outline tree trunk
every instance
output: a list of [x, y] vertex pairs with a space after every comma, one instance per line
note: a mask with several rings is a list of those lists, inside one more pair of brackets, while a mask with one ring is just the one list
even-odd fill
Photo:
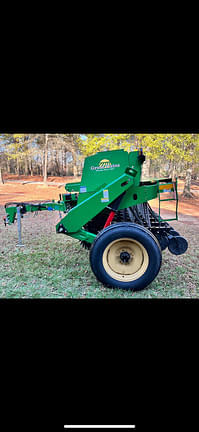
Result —
[[56, 176], [60, 176], [60, 168], [58, 158], [58, 153], [56, 149], [55, 151], [54, 159], [55, 169], [55, 174]]
[[77, 166], [74, 160], [73, 169], [73, 176], [76, 177], [78, 176], [78, 171]]
[[69, 168], [68, 162], [66, 162], [65, 167], [65, 176], [68, 176]]
[[73, 176], [75, 176], [75, 178], [78, 174], [77, 163], [77, 158], [76, 151], [74, 143], [74, 139], [72, 135], [71, 138], [71, 149], [70, 149], [73, 159], [73, 165], [72, 163], [73, 171]]
[[186, 172], [186, 175], [184, 188], [183, 193], [183, 197], [190, 198], [191, 198], [195, 195], [192, 194], [190, 188], [191, 190], [191, 177], [192, 171], [189, 167]]
[[30, 157], [28, 161], [29, 163], [29, 167], [30, 175], [33, 176], [33, 172], [32, 161]]
[[173, 169], [173, 161], [169, 161], [168, 178], [169, 177], [173, 178], [172, 177]]
[[10, 160], [7, 160], [7, 173], [10, 174]]
[[142, 179], [148, 179], [150, 176], [150, 172], [149, 174], [150, 168], [150, 159], [146, 158], [146, 161], [143, 163], [142, 168]]
[[73, 176], [77, 176], [78, 175], [77, 164], [77, 160], [76, 153], [74, 149], [71, 149], [72, 158], [73, 158], [72, 166], [73, 172]]
[[3, 176], [2, 172], [2, 168], [0, 166], [0, 184], [4, 184]]
[[28, 162], [27, 155], [24, 160], [25, 175], [27, 176], [29, 174], [28, 167]]
[[64, 154], [64, 172], [65, 174], [63, 175], [67, 176], [68, 174], [68, 167], [67, 156], [67, 152], [65, 149]]
[[16, 165], [17, 173], [18, 176], [20, 174], [19, 165], [19, 160], [17, 157], [16, 163], [17, 167]]
[[46, 185], [47, 182], [47, 170], [48, 154], [48, 134], [45, 134], [44, 143], [44, 169], [43, 180]]
[[176, 174], [176, 166], [177, 165], [173, 164], [172, 177], [173, 180], [175, 180]]
[[62, 150], [62, 176], [64, 176], [64, 158], [65, 154], [64, 150]]

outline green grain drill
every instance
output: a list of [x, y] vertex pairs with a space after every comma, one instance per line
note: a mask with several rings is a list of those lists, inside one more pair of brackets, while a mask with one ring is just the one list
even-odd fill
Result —
[[[57, 210], [65, 214], [56, 226], [56, 232], [78, 239], [83, 247], [90, 250], [90, 262], [91, 268], [97, 279], [106, 286], [124, 289], [137, 290], [143, 289], [151, 283], [157, 275], [160, 269], [162, 260], [162, 250], [168, 248], [171, 253], [179, 255], [185, 252], [188, 246], [187, 241], [169, 225], [168, 221], [178, 219], [177, 206], [178, 208], [177, 179], [173, 182], [171, 178], [146, 181], [141, 181], [142, 165], [145, 159], [141, 150], [129, 152], [122, 150], [100, 152], [85, 159], [81, 182], [65, 184], [66, 193], [61, 195], [59, 200], [35, 204], [27, 203], [7, 203], [5, 207], [7, 215], [4, 223], [12, 224], [17, 218], [18, 224], [18, 231], [20, 236], [20, 219], [25, 213], [46, 210]], [[176, 201], [176, 211], [175, 218], [165, 220], [160, 217], [160, 203], [172, 199]], [[159, 198], [159, 212], [155, 214], [148, 202], [157, 197]]]

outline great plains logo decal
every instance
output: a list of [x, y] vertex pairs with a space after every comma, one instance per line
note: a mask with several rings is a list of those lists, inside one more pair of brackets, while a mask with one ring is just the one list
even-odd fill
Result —
[[104, 168], [110, 168], [111, 164], [111, 163], [108, 159], [104, 159], [99, 162], [99, 167]]
[[91, 166], [91, 170], [104, 171], [108, 169], [110, 170], [111, 169], [115, 168], [120, 167], [120, 164], [111, 164], [111, 162], [107, 159], [102, 159], [99, 163], [99, 165], [97, 166]]

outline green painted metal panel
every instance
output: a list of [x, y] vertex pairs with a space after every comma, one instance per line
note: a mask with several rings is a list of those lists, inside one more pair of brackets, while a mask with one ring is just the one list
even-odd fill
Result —
[[109, 184], [106, 185], [106, 187], [101, 189], [97, 192], [91, 195], [90, 197], [76, 205], [73, 209], [71, 209], [67, 215], [57, 224], [56, 228], [57, 232], [61, 223], [64, 227], [69, 233], [73, 233], [78, 231], [90, 220], [99, 213], [132, 185], [135, 179], [129, 174], [124, 174]]
[[71, 191], [79, 192], [80, 187], [81, 183], [82, 182], [77, 182], [79, 183], [67, 183], [65, 186], [66, 191], [73, 192]]
[[81, 241], [85, 241], [91, 243], [93, 242], [96, 237], [96, 235], [87, 231], [83, 229], [80, 230], [74, 233], [69, 233], [68, 235], [73, 238], [75, 238]]
[[129, 188], [122, 200], [119, 207], [119, 211], [121, 209], [127, 208], [131, 206], [143, 203], [153, 199], [157, 197], [158, 189], [158, 184], [152, 184], [150, 185], [134, 186], [134, 185]]
[[80, 188], [80, 192], [78, 202], [79, 203], [89, 196], [89, 193], [94, 193], [106, 185], [110, 183], [115, 179], [119, 178], [125, 171], [126, 167], [134, 167], [138, 173], [138, 178], [134, 183], [138, 185], [141, 171], [141, 165], [138, 160], [139, 151], [129, 152], [122, 150], [115, 150], [113, 151], [109, 151], [99, 152], [92, 156], [90, 156], [85, 159]]
[[108, 184], [112, 182], [116, 178], [120, 177], [124, 172], [125, 168], [129, 166], [128, 156], [128, 152], [121, 150], [116, 150], [110, 151], [99, 152], [92, 156], [87, 157], [84, 162], [84, 165], [81, 182], [81, 187], [86, 189], [85, 192], [93, 192], [98, 189], [104, 184]]

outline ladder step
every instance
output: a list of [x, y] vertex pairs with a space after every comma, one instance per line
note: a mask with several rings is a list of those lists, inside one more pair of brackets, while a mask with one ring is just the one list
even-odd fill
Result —
[[176, 201], [176, 199], [174, 198], [170, 198], [172, 199], [161, 199], [159, 200], [160, 202], [165, 201], [172, 201], [172, 200]]
[[172, 218], [168, 219], [162, 219], [162, 221], [168, 221], [179, 220], [176, 218]]

